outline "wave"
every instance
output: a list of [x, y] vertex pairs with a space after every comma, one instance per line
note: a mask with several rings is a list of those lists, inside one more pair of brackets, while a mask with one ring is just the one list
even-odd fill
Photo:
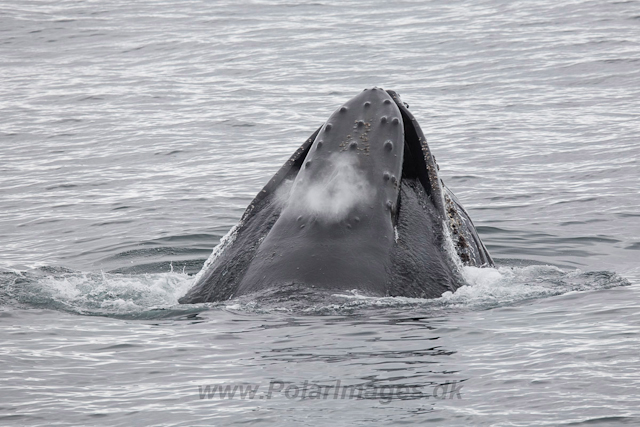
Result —
[[530, 265], [493, 268], [463, 267], [463, 273], [468, 284], [453, 292], [447, 292], [437, 299], [427, 299], [396, 297], [370, 297], [355, 291], [338, 293], [306, 288], [298, 285], [269, 290], [221, 303], [181, 305], [177, 301], [193, 285], [194, 277], [180, 272], [140, 274], [128, 274], [74, 271], [58, 267], [42, 267], [24, 271], [6, 269], [0, 270], [0, 305], [24, 308], [38, 308], [58, 310], [81, 315], [94, 315], [124, 318], [147, 319], [188, 316], [204, 311], [223, 310], [253, 313], [293, 313], [305, 315], [352, 315], [380, 309], [413, 308], [423, 311], [428, 315], [435, 316], [461, 310], [484, 310], [572, 292], [582, 292], [629, 285], [628, 280], [611, 271], [567, 271], [550, 265]]

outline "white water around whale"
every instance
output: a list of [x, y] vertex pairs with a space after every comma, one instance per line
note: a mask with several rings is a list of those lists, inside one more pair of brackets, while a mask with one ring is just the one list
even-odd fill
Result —
[[[83, 2], [5, 2], [0, 17], [0, 339], [0, 424], [27, 426], [72, 425], [294, 425], [636, 425], [640, 419], [637, 375], [640, 316], [640, 245], [638, 171], [640, 124], [639, 14], [637, 1], [427, 2], [167, 2], [159, 0]], [[465, 206], [497, 264], [497, 269], [462, 268], [468, 285], [434, 300], [366, 297], [353, 292], [320, 298], [305, 292], [262, 295], [215, 304], [177, 305], [218, 242], [233, 240], [232, 229], [253, 197], [297, 148], [338, 106], [368, 86], [397, 90], [419, 122], [440, 165], [440, 176]], [[200, 397], [200, 386], [259, 384], [256, 398]], [[308, 398], [314, 386], [335, 386], [336, 381], [367, 391], [360, 399]], [[266, 394], [273, 382], [299, 389], [300, 394]], [[387, 404], [378, 390], [418, 389], [416, 394], [397, 393]], [[444, 387], [462, 387], [458, 394], [444, 395]]]

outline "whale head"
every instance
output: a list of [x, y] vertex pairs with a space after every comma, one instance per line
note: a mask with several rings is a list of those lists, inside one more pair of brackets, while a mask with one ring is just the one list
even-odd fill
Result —
[[186, 303], [222, 300], [266, 289], [279, 289], [294, 285], [333, 291], [358, 290], [365, 294], [383, 296], [437, 297], [464, 284], [458, 268], [461, 259], [469, 265], [493, 265], [466, 212], [438, 177], [438, 168], [419, 124], [396, 92], [372, 87], [363, 91], [336, 109], [327, 120], [288, 160], [250, 204], [232, 235], [217, 249], [198, 275], [194, 286], [179, 302]]

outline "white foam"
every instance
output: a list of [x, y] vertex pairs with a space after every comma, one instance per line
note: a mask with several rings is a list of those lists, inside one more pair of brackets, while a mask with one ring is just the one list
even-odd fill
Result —
[[481, 306], [485, 307], [506, 304], [529, 299], [559, 294], [568, 290], [551, 285], [549, 279], [567, 277], [571, 275], [554, 266], [537, 265], [524, 267], [506, 267], [494, 268], [462, 267], [461, 272], [467, 284], [461, 287], [454, 292], [445, 292], [440, 298], [428, 299], [401, 297], [374, 297], [361, 295], [356, 291], [344, 294], [334, 294], [334, 296], [358, 302], [362, 305], [371, 307], [417, 305], [429, 307], [466, 307], [471, 308]]
[[564, 274], [558, 267], [546, 266], [483, 268], [465, 266], [462, 270], [463, 275], [468, 284], [458, 289], [453, 293], [448, 291], [440, 298], [441, 302], [450, 305], [463, 305], [467, 306], [488, 305], [511, 303], [516, 301], [558, 294], [559, 289], [541, 284], [534, 284], [530, 282], [541, 283], [543, 278], [560, 273]]
[[481, 268], [470, 266], [464, 266], [461, 270], [464, 277], [467, 283], [471, 286], [477, 286], [475, 285], [484, 286], [490, 286], [491, 284], [495, 284], [504, 278], [503, 274], [501, 274], [499, 270], [495, 268]]
[[52, 302], [61, 303], [68, 307], [81, 312], [116, 313], [127, 313], [150, 309], [150, 308], [172, 306], [178, 304], [178, 298], [184, 294], [193, 284], [193, 279], [186, 274], [174, 273], [161, 273], [130, 276], [121, 274], [67, 273], [62, 275], [48, 276], [37, 279], [37, 288], [33, 290], [36, 297], [47, 296]]
[[525, 301], [579, 291], [587, 291], [629, 284], [623, 277], [607, 272], [564, 271], [554, 266], [540, 265], [523, 267], [511, 267], [489, 268], [463, 267], [462, 273], [468, 284], [459, 288], [454, 292], [446, 292], [439, 298], [429, 299], [402, 297], [377, 297], [364, 295], [356, 290], [331, 294], [331, 298], [322, 297], [302, 300], [295, 298], [290, 301], [284, 300], [280, 297], [276, 300], [270, 300], [261, 296], [247, 296], [242, 300], [228, 302], [226, 308], [230, 310], [257, 313], [292, 312], [300, 312], [311, 315], [327, 315], [351, 313], [355, 310], [379, 309], [404, 310], [408, 308], [418, 308], [431, 316], [445, 315], [449, 310], [485, 309], [515, 304]]

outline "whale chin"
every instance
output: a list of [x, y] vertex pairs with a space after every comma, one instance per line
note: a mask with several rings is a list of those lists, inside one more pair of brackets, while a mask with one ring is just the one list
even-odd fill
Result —
[[438, 177], [438, 167], [417, 121], [395, 92], [374, 88], [365, 90], [338, 108], [329, 118], [290, 158], [251, 202], [231, 236], [217, 248], [196, 278], [194, 286], [179, 302], [190, 303], [220, 301], [266, 289], [293, 285], [333, 291], [356, 289], [366, 295], [435, 298], [464, 284], [459, 270], [461, 265], [492, 266], [493, 262], [464, 208]]

